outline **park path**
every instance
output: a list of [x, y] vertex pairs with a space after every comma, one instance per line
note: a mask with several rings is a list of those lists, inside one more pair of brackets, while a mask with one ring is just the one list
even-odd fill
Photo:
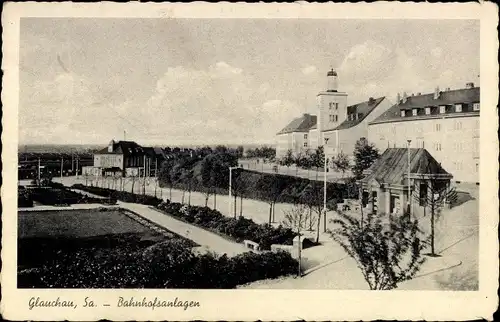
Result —
[[[188, 223], [184, 222], [150, 207], [146, 205], [118, 201], [116, 206], [133, 212], [147, 220], [174, 233], [191, 240], [207, 250], [220, 254], [226, 254], [231, 257], [249, 251], [243, 244], [237, 243], [226, 239], [216, 234]], [[71, 189], [76, 192], [83, 193], [89, 196], [103, 198], [96, 195], [77, 189]], [[65, 209], [73, 209], [70, 207], [65, 207]], [[92, 205], [88, 205], [87, 207], [92, 207]]]
[[146, 205], [132, 203], [118, 202], [119, 206], [135, 213], [146, 219], [179, 235], [193, 241], [201, 246], [204, 246], [207, 250], [222, 254], [226, 254], [229, 256], [234, 256], [249, 251], [244, 245], [226, 239], [216, 234], [188, 223], [181, 221], [163, 213]]

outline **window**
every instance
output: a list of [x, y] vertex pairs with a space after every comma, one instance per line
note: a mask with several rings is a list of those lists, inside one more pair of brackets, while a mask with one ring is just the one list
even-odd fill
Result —
[[476, 163], [475, 166], [475, 170], [477, 174], [479, 171], [479, 163]]
[[435, 143], [434, 146], [435, 151], [441, 151], [441, 143], [437, 142], [439, 143]]
[[462, 123], [459, 121], [455, 121], [454, 125], [454, 129], [457, 130], [461, 130], [462, 128]]
[[425, 206], [427, 203], [427, 196], [428, 192], [427, 185], [426, 183], [422, 183], [420, 184], [419, 195], [419, 206]]
[[473, 106], [473, 110], [475, 111], [479, 111], [480, 109], [480, 103], [474, 103]]
[[436, 123], [434, 126], [434, 130], [437, 132], [439, 132], [441, 129], [440, 123]]
[[462, 104], [456, 104], [455, 107], [455, 112], [462, 112]]
[[405, 117], [405, 110], [401, 110], [401, 117]]
[[331, 101], [329, 104], [329, 108], [331, 111], [333, 103]]
[[307, 140], [308, 138], [308, 134], [304, 134], [304, 140]]
[[425, 109], [425, 113], [426, 115], [430, 115], [431, 111], [430, 107], [426, 107]]
[[395, 134], [395, 127], [396, 126], [392, 125], [392, 129], [391, 129], [393, 134]]
[[335, 110], [338, 110], [338, 103], [335, 103]]
[[439, 107], [440, 109], [440, 114], [442, 114], [446, 113], [446, 106], [443, 105]]
[[307, 148], [308, 147], [308, 143], [306, 142], [304, 142], [303, 145], [303, 147]]
[[417, 116], [418, 112], [418, 110], [417, 109], [413, 109], [412, 111], [412, 115], [415, 116]]

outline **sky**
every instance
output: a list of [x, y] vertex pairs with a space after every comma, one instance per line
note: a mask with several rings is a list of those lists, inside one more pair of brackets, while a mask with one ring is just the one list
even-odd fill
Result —
[[316, 114], [316, 94], [326, 89], [328, 69], [334, 68], [339, 76], [339, 90], [347, 92], [349, 105], [384, 95], [393, 103], [398, 93], [434, 92], [434, 88], [463, 88], [467, 82], [479, 83], [479, 20], [386, 20], [244, 19], [31, 18], [22, 18], [20, 34], [19, 144], [107, 144], [111, 139], [120, 140], [124, 138], [143, 144], [226, 144], [273, 143], [276, 133], [294, 118], [306, 113]]

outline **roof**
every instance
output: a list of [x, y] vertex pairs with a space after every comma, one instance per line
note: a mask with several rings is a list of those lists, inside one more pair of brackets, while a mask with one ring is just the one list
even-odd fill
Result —
[[373, 98], [367, 101], [363, 102], [353, 105], [347, 107], [347, 114], [357, 114], [355, 115], [361, 114], [359, 118], [352, 120], [347, 119], [334, 129], [332, 130], [338, 130], [347, 129], [352, 127], [360, 123], [385, 99], [385, 97], [381, 97], [373, 100]]
[[[369, 169], [365, 171], [365, 177], [359, 181], [366, 184], [374, 180], [380, 184], [399, 185], [406, 185], [408, 173], [408, 148], [388, 148], [372, 165]], [[449, 180], [453, 177], [445, 170], [441, 166], [427, 150], [422, 148], [410, 148], [410, 177], [431, 177]]]
[[[401, 117], [401, 110], [423, 109], [426, 107], [435, 107], [443, 105], [465, 104], [478, 103], [480, 100], [480, 88], [478, 87], [471, 88], [443, 91], [440, 92], [439, 98], [434, 99], [434, 93], [412, 96], [407, 97], [406, 102], [401, 101], [390, 108], [369, 124], [383, 122], [391, 120], [417, 119], [422, 118], [429, 118], [430, 115], [420, 113], [419, 115]], [[473, 111], [469, 108], [463, 108], [462, 112], [448, 111], [444, 114], [463, 114], [471, 112]], [[431, 110], [431, 115], [440, 115], [438, 109]]]
[[279, 134], [283, 134], [297, 132], [308, 132], [309, 130], [312, 126], [316, 125], [317, 120], [317, 116], [316, 115], [306, 114], [308, 113], [304, 114], [300, 117], [293, 120], [279, 132], [277, 133]]

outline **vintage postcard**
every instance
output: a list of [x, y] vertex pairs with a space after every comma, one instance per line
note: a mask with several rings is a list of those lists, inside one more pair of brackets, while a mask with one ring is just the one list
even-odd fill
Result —
[[467, 3], [255, 4], [33, 3], [5, 3], [2, 18], [2, 65], [3, 143], [1, 313], [8, 320], [319, 320], [466, 320], [480, 318], [491, 320], [498, 303], [498, 122], [496, 105], [498, 100], [498, 8], [492, 3]]

